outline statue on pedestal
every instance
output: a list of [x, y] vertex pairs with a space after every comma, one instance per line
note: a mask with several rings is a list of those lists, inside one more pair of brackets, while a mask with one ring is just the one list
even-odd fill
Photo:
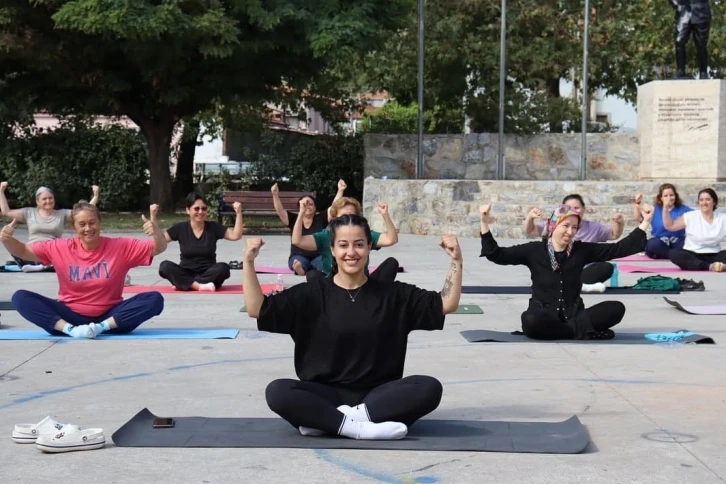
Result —
[[699, 69], [699, 79], [708, 79], [708, 55], [707, 46], [710, 30], [711, 12], [709, 0], [668, 0], [675, 11], [676, 22], [674, 34], [677, 70], [675, 78], [686, 78], [686, 44], [692, 32], [696, 49]]

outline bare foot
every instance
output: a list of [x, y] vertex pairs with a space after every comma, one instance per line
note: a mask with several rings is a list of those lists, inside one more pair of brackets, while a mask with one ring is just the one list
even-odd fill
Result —
[[305, 275], [302, 265], [299, 260], [294, 260], [292, 266], [294, 271], [296, 275], [301, 276]]

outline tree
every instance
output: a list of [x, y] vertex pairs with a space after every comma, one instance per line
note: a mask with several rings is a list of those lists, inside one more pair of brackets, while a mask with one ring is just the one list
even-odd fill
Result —
[[169, 160], [173, 129], [179, 121], [205, 111], [243, 107], [262, 110], [265, 101], [293, 107], [303, 100], [311, 105], [330, 105], [330, 99], [343, 96], [332, 73], [352, 57], [358, 57], [380, 45], [398, 27], [415, 5], [412, 0], [316, 1], [277, 0], [190, 0], [186, 1], [130, 0], [111, 2], [100, 0], [4, 0], [0, 20], [0, 99], [31, 97], [34, 107], [56, 113], [80, 113], [129, 117], [139, 126], [147, 141], [151, 182], [151, 198], [168, 210], [173, 204]]

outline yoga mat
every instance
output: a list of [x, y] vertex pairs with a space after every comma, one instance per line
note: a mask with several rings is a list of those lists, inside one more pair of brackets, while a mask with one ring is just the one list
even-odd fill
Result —
[[15, 310], [15, 308], [11, 301], [0, 301], [0, 310], [13, 311]]
[[[531, 294], [531, 286], [462, 286], [462, 294]], [[645, 290], [634, 289], [630, 287], [619, 287], [613, 288], [607, 287], [605, 293], [583, 293], [583, 295], [591, 294], [618, 295], [649, 294], [679, 294], [679, 291]]]
[[484, 313], [481, 307], [477, 305], [459, 305], [456, 311], [452, 314], [482, 314]]
[[613, 259], [613, 262], [620, 261], [644, 262], [654, 261], [658, 261], [658, 259], [653, 259], [645, 255], [641, 254], [637, 254], [633, 255], [624, 257], [623, 258]]
[[[204, 291], [180, 291], [172, 286], [166, 285], [151, 286], [133, 285], [128, 286], [124, 286], [123, 293], [128, 294], [135, 294], [156, 291], [162, 293], [172, 293], [188, 295], [207, 294], [243, 294], [242, 285], [223, 285], [221, 288], [214, 292]], [[276, 285], [272, 284], [262, 284], [261, 286], [263, 293], [268, 294], [274, 291]]]
[[292, 426], [281, 418], [232, 418], [174, 417], [175, 427], [167, 429], [155, 429], [151, 426], [156, 416], [147, 409], [143, 409], [111, 436], [117, 447], [145, 447], [290, 448], [319, 449], [355, 449], [498, 452], [570, 454], [583, 452], [590, 442], [589, 434], [575, 415], [562, 422], [523, 422], [451, 420], [420, 420], [410, 427], [407, 437], [401, 440], [383, 441], [357, 440], [334, 436], [304, 437]]
[[[615, 331], [615, 338], [608, 340], [537, 340], [529, 338], [520, 332], [515, 333], [485, 330], [467, 330], [460, 333], [466, 340], [472, 343], [487, 342], [552, 343], [552, 342], [561, 343], [600, 344], [654, 344], [659, 342], [650, 340], [645, 338], [645, 334], [652, 334], [650, 333], [620, 332]], [[716, 344], [713, 339], [703, 335], [695, 334], [686, 337], [676, 343], [693, 344]]]
[[694, 315], [726, 315], [726, 305], [700, 306], [682, 306], [679, 302], [670, 300], [665, 297], [663, 299], [670, 305], [675, 308], [680, 310], [686, 313]]
[[617, 266], [619, 271], [626, 273], [661, 273], [684, 272], [691, 272], [689, 271], [684, 271], [680, 268], [676, 266], [663, 266], [659, 267], [643, 266], [638, 266], [623, 264], [618, 264]]
[[[160, 329], [138, 329], [129, 334], [110, 334], [106, 333], [99, 335], [97, 339], [130, 340], [169, 339], [235, 339], [240, 331], [236, 329], [172, 329], [174, 328]], [[75, 340], [68, 336], [59, 336], [51, 335], [41, 330], [0, 330], [0, 340]]]

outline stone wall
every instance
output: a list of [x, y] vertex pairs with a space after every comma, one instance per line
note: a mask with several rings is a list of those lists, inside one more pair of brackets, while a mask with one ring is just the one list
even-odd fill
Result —
[[[365, 179], [363, 213], [369, 220], [373, 229], [384, 231], [385, 227], [374, 207], [374, 201], [381, 201], [389, 204], [389, 211], [400, 233], [423, 235], [437, 235], [451, 233], [467, 237], [479, 237], [479, 204], [492, 202], [495, 221], [491, 231], [497, 236], [508, 238], [523, 238], [522, 221], [532, 207], [537, 207], [546, 212], [552, 210], [566, 194], [577, 193], [582, 195], [586, 203], [586, 218], [607, 224], [615, 211], [623, 212], [628, 229], [634, 226], [631, 201], [636, 193], [643, 193], [645, 200], [651, 202], [661, 182], [629, 182], [507, 181], [432, 180], [385, 180]], [[696, 197], [699, 190], [707, 186], [714, 188], [718, 194], [726, 198], [726, 183], [667, 180], [675, 184], [684, 202], [696, 208]]]
[[[577, 134], [544, 134], [530, 136], [504, 135], [505, 178], [509, 180], [578, 180], [580, 175], [581, 136]], [[495, 179], [498, 145], [498, 134], [483, 133], [463, 135], [428, 135], [424, 137], [424, 179], [455, 179], [478, 180]], [[588, 180], [638, 180], [639, 151], [637, 134], [617, 133], [613, 134], [588, 134], [588, 165], [586, 174]], [[417, 135], [400, 135], [370, 134], [365, 136], [365, 156], [364, 171], [365, 177], [396, 179], [414, 179], [417, 150]]]

